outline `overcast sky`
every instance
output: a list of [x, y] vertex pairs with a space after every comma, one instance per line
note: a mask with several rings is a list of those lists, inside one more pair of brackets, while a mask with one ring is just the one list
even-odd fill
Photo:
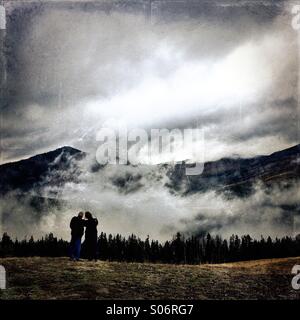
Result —
[[[5, 103], [2, 107], [3, 124], [1, 130], [2, 153], [1, 162], [13, 161], [66, 145], [92, 152], [97, 148], [96, 133], [105, 122], [114, 123], [121, 120], [130, 128], [189, 128], [197, 126], [204, 131], [205, 150], [198, 150], [194, 160], [198, 160], [203, 151], [205, 161], [233, 155], [250, 156], [269, 153], [298, 143], [297, 112], [298, 88], [297, 33], [292, 29], [290, 8], [279, 4], [260, 6], [255, 4], [246, 6], [241, 5], [225, 6], [213, 4], [193, 7], [156, 2], [150, 19], [147, 10], [125, 6], [125, 10], [103, 10], [100, 6], [48, 5], [22, 5], [11, 2], [7, 6], [7, 30], [6, 49], [8, 78]], [[186, 157], [179, 152], [176, 160]]]

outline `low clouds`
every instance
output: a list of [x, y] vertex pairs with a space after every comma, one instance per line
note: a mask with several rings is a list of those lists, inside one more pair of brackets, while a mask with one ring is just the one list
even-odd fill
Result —
[[[183, 196], [181, 190], [171, 190], [166, 185], [170, 182], [167, 172], [171, 167], [165, 166], [121, 166], [109, 165], [98, 170], [91, 170], [91, 160], [88, 156], [78, 164], [80, 169], [76, 177], [76, 182], [69, 181], [62, 187], [45, 183], [44, 187], [25, 195], [20, 196], [12, 192], [1, 199], [0, 214], [2, 218], [2, 231], [6, 231], [15, 236], [21, 237], [33, 235], [38, 238], [51, 231], [65, 239], [69, 238], [69, 221], [73, 215], [82, 210], [88, 210], [97, 216], [100, 222], [100, 230], [110, 233], [119, 233], [126, 235], [133, 233], [141, 237], [149, 236], [156, 239], [163, 240], [170, 239], [178, 230], [188, 235], [195, 234], [203, 234], [207, 232], [228, 237], [233, 233], [238, 234], [248, 234], [259, 239], [260, 235], [278, 237], [289, 235], [294, 235], [300, 232], [299, 191], [299, 183], [275, 185], [271, 188], [267, 188], [260, 183], [256, 184], [252, 193], [246, 197], [227, 196], [226, 192], [215, 191], [199, 192]], [[70, 172], [74, 176], [72, 164], [68, 170], [50, 172], [45, 181], [52, 180], [60, 174], [64, 177]]]
[[232, 198], [228, 199], [224, 194], [207, 193], [199, 197], [197, 196], [192, 202], [198, 209], [198, 214], [194, 214], [192, 218], [183, 219], [187, 226], [183, 229], [189, 233], [203, 234], [209, 231], [215, 234], [221, 234], [227, 238], [232, 234], [249, 234], [257, 238], [263, 235], [269, 235], [273, 237], [279, 237], [287, 235], [295, 235], [299, 233], [300, 229], [299, 220], [300, 216], [299, 205], [299, 184], [296, 183], [288, 188], [282, 188], [278, 186], [268, 190], [258, 183], [255, 187], [255, 191], [248, 198]]

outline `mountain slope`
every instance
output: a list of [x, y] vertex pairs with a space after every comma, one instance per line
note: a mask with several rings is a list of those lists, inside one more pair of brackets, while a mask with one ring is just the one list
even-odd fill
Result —
[[241, 159], [223, 158], [217, 161], [205, 163], [203, 173], [198, 176], [186, 176], [185, 171], [186, 164], [176, 165], [174, 170], [169, 171], [170, 183], [170, 187], [178, 190], [184, 187], [185, 193], [201, 191], [206, 191], [210, 189], [220, 190], [224, 189], [229, 189], [237, 194], [248, 193], [254, 183], [259, 180], [268, 185], [278, 182], [288, 182], [300, 178], [300, 144], [296, 146], [264, 156], [259, 156], [252, 158]]
[[[197, 176], [187, 176], [185, 170], [188, 165], [184, 163], [172, 165], [160, 165], [157, 170], [164, 166], [168, 169], [164, 170], [169, 179], [166, 185], [171, 191], [180, 192], [182, 195], [197, 192], [204, 192], [208, 190], [230, 190], [239, 195], [248, 194], [255, 182], [261, 181], [267, 185], [278, 183], [288, 183], [296, 180], [300, 178], [300, 145], [295, 146], [266, 156], [259, 156], [252, 158], [223, 158], [219, 160], [205, 163], [203, 173]], [[71, 147], [63, 147], [53, 151], [35, 156], [28, 159], [6, 164], [0, 166], [0, 181], [1, 193], [4, 194], [10, 191], [26, 192], [49, 186], [61, 187], [67, 182], [79, 182], [78, 177], [82, 170], [79, 165], [80, 161], [86, 158], [86, 153]], [[134, 180], [134, 176], [126, 178], [128, 180]], [[123, 178], [121, 173], [118, 181]], [[125, 175], [130, 175], [127, 171]], [[93, 163], [91, 167], [93, 172]]]
[[[59, 186], [68, 181], [74, 181], [78, 173], [78, 168], [76, 165], [76, 161], [83, 159], [86, 154], [79, 150], [69, 147], [63, 147], [52, 151], [31, 157], [31, 158], [15, 162], [4, 164], [0, 166], [0, 185], [2, 194], [16, 190], [23, 192], [49, 184]], [[64, 172], [68, 174], [63, 176], [54, 174], [57, 172]], [[51, 181], [46, 177], [51, 173]]]

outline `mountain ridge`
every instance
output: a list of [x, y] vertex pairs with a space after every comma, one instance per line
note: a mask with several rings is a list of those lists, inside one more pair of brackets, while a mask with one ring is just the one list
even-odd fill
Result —
[[[185, 195], [196, 192], [204, 192], [210, 189], [219, 190], [228, 188], [237, 193], [243, 192], [247, 193], [255, 181], [260, 180], [267, 184], [273, 183], [275, 180], [279, 181], [288, 181], [300, 178], [300, 144], [281, 150], [277, 151], [267, 155], [260, 155], [250, 158], [236, 158], [224, 157], [218, 160], [205, 162], [203, 171], [200, 175], [194, 176], [186, 176], [185, 169], [193, 165], [183, 162], [172, 165], [168, 164], [161, 164], [152, 166], [166, 166], [166, 171], [169, 181], [164, 185], [172, 191], [179, 192]], [[68, 146], [64, 146], [54, 150], [40, 154], [35, 155], [29, 158], [0, 165], [0, 180], [1, 194], [16, 190], [22, 192], [26, 192], [32, 190], [37, 187], [52, 186], [61, 187], [68, 182], [79, 182], [77, 178], [80, 174], [82, 169], [79, 164], [88, 154], [78, 149]], [[91, 164], [91, 172], [101, 170], [101, 165], [94, 170], [95, 164]]]

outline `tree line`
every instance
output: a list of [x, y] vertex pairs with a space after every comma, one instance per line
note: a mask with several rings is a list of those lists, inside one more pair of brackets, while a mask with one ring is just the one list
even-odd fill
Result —
[[[144, 241], [134, 235], [128, 237], [124, 237], [119, 234], [116, 235], [108, 234], [102, 232], [98, 239], [98, 258], [102, 260], [125, 262], [142, 262], [184, 264], [218, 263], [260, 259], [299, 256], [300, 254], [300, 235], [293, 237], [288, 236], [274, 239], [261, 237], [261, 240], [254, 239], [247, 235], [240, 237], [237, 235], [233, 235], [228, 239], [223, 239], [217, 235], [194, 236], [186, 237], [180, 233], [177, 233], [172, 240], [161, 243], [147, 237]], [[69, 246], [69, 242], [56, 237], [51, 233], [41, 239], [35, 240], [33, 237], [19, 241], [18, 239], [12, 240], [8, 234], [4, 233], [0, 242], [0, 257], [14, 256], [19, 257], [41, 256], [54, 257], [68, 256]], [[83, 242], [82, 253], [83, 259], [85, 256], [85, 247]]]

